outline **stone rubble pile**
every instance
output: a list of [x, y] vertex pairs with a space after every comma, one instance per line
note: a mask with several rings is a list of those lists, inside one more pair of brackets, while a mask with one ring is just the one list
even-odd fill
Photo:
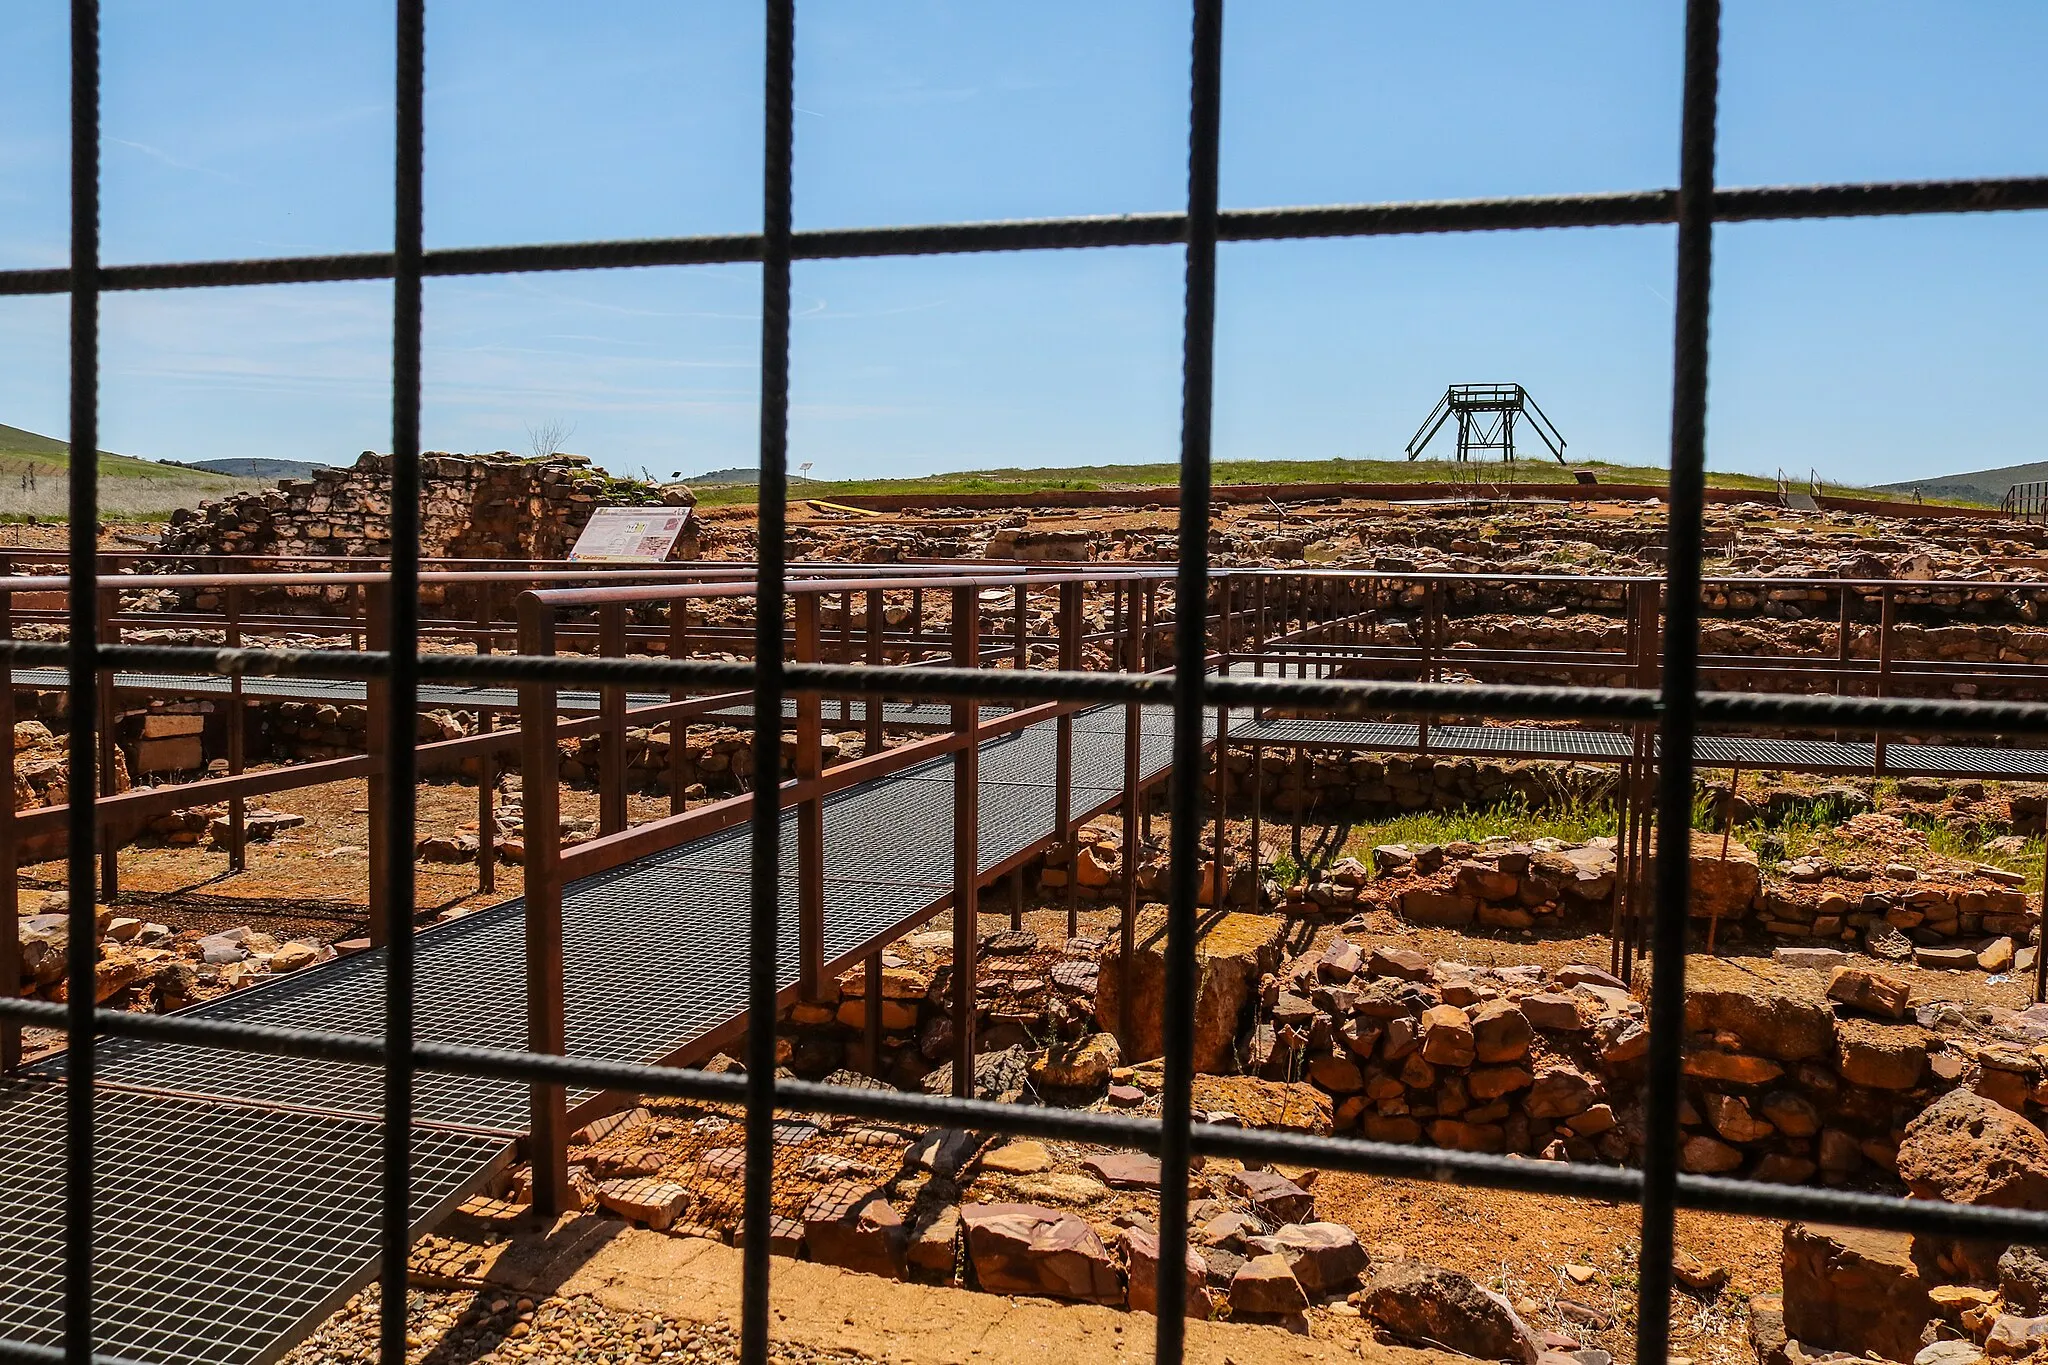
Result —
[[[165, 925], [117, 915], [103, 906], [97, 912], [94, 955], [97, 1003], [113, 1007], [168, 1012], [258, 981], [335, 959], [334, 946], [310, 939], [279, 940], [241, 925], [219, 932], [175, 931]], [[23, 891], [17, 916], [17, 939], [23, 960], [23, 997], [61, 1002], [67, 999], [71, 935], [63, 894]]]
[[[484, 456], [428, 452], [421, 457], [421, 555], [476, 559], [562, 559], [595, 509], [600, 505], [664, 506], [691, 509], [696, 501], [687, 489], [612, 478], [578, 455], [525, 460], [505, 452]], [[390, 456], [365, 451], [350, 469], [319, 469], [308, 479], [282, 481], [274, 488], [248, 492], [175, 512], [159, 547], [165, 552], [190, 555], [379, 556], [389, 553]], [[331, 604], [344, 588], [296, 590]], [[195, 604], [203, 609], [218, 605], [217, 595], [203, 594]]]
[[[2022, 889], [2023, 874], [1990, 865], [1935, 858], [1925, 852], [1925, 838], [1889, 815], [1866, 813], [1852, 817], [1845, 829], [1866, 857], [1855, 862], [1811, 855], [1764, 865], [1750, 848], [1719, 835], [1694, 832], [1691, 868], [1693, 918], [1713, 922], [1718, 943], [1737, 943], [1756, 938], [1796, 941], [1830, 961], [1860, 952], [1885, 961], [1998, 973], [2031, 968], [2039, 936], [2039, 908]], [[1371, 867], [1347, 857], [1320, 871], [1316, 881], [1282, 889], [1290, 914], [1338, 916], [1362, 909], [1393, 909], [1412, 925], [1523, 931], [1573, 923], [1608, 926], [1618, 885], [1614, 840], [1490, 839], [1481, 843], [1375, 847]]]

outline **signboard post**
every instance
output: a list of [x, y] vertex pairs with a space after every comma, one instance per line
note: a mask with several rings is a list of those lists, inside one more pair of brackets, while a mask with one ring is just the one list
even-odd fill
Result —
[[690, 508], [665, 507], [602, 507], [595, 509], [567, 558], [573, 562], [658, 563], [667, 559], [690, 517]]

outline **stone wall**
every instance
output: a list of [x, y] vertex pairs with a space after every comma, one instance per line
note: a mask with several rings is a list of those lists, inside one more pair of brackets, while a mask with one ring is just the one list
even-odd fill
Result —
[[[660, 487], [605, 475], [579, 455], [527, 460], [506, 453], [478, 456], [430, 452], [422, 457], [421, 552], [426, 558], [564, 558], [595, 508], [604, 505], [693, 507], [694, 497], [681, 486]], [[276, 488], [243, 493], [175, 512], [160, 547], [167, 552], [198, 555], [323, 556], [381, 556], [389, 553], [390, 456], [365, 451], [351, 468], [318, 469], [310, 479], [281, 481]], [[695, 518], [680, 544], [679, 557], [694, 558]]]

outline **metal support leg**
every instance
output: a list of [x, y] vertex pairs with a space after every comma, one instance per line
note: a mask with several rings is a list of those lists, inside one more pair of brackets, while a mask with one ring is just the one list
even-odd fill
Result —
[[[539, 1054], [565, 1055], [564, 954], [559, 857], [559, 812], [556, 690], [551, 683], [539, 682], [520, 686], [520, 721], [522, 736], [522, 809], [525, 854], [524, 885], [528, 1049]], [[562, 1085], [535, 1083], [529, 1088], [529, 1136], [534, 1212], [553, 1218], [569, 1205], [566, 1100]], [[555, 652], [553, 610], [528, 593], [520, 601], [520, 653], [545, 656]]]
[[[824, 952], [824, 864], [822, 799], [815, 796], [797, 803], [799, 968], [800, 994], [805, 1001], [817, 1001], [822, 987]], [[822, 771], [822, 698], [816, 690], [795, 693], [796, 779], [807, 783], [819, 777]], [[811, 592], [795, 596], [795, 659], [800, 663], [816, 663], [820, 647], [820, 594]]]
[[[953, 1092], [958, 1097], [973, 1098], [976, 1045], [976, 976], [978, 944], [978, 889], [979, 703], [973, 698], [956, 699], [952, 707], [953, 730], [964, 742], [954, 755], [953, 856], [953, 983], [954, 1051]], [[979, 614], [977, 590], [970, 588], [953, 589], [953, 665], [963, 668], [975, 668], [979, 655]]]

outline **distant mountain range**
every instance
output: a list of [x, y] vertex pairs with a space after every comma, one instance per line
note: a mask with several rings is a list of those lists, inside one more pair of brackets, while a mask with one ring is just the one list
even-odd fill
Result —
[[687, 484], [757, 484], [759, 472], [757, 467], [733, 467], [708, 472], [686, 478], [681, 481]]
[[1879, 485], [1881, 490], [1911, 494], [1915, 490], [1928, 497], [1963, 499], [1996, 506], [2014, 484], [2048, 480], [2048, 461]]

